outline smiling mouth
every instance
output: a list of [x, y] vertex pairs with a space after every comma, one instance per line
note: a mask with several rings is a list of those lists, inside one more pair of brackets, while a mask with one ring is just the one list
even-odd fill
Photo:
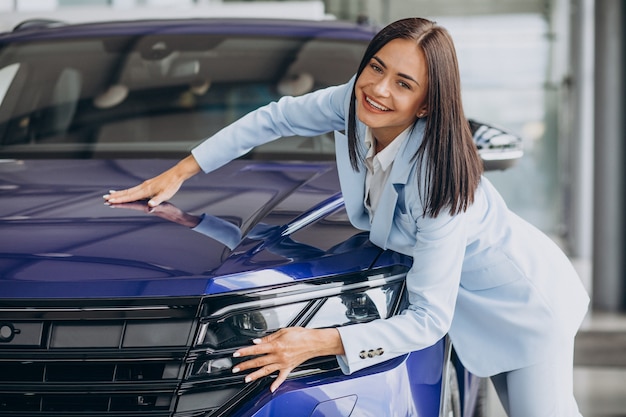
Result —
[[365, 100], [369, 105], [378, 110], [383, 111], [388, 111], [392, 110], [373, 101], [373, 100], [366, 96], [365, 99]]

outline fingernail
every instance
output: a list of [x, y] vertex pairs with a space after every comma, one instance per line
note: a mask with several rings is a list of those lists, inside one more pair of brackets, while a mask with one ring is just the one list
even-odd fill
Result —
[[254, 344], [259, 344], [261, 343], [261, 339], [257, 339], [259, 338], [255, 339], [252, 341]]
[[251, 382], [251, 378], [250, 376], [246, 376], [245, 378], [245, 382], [247, 383]]
[[232, 369], [232, 373], [237, 373], [241, 370], [240, 369], [239, 367], [235, 367]]
[[111, 194], [116, 192], [116, 190], [109, 190], [110, 195]]
[[276, 388], [274, 387], [270, 387], [270, 392], [273, 393], [275, 392]]
[[102, 196], [102, 198], [107, 199], [110, 197], [110, 194], [106, 194]]
[[239, 357], [242, 355], [238, 352], [234, 352], [232, 356], [235, 357]]

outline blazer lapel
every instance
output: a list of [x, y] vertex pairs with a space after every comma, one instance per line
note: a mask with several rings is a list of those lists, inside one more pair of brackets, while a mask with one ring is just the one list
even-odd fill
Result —
[[[398, 196], [397, 187], [402, 187], [406, 184], [415, 163], [412, 159], [422, 141], [425, 124], [425, 120], [419, 119], [413, 130], [402, 145], [393, 164], [389, 180], [383, 190], [374, 218], [370, 221], [368, 212], [364, 205], [366, 168], [362, 163], [358, 173], [353, 170], [350, 163], [346, 135], [341, 132], [335, 132], [335, 143], [337, 167], [346, 209], [349, 219], [354, 226], [362, 230], [370, 230], [370, 240], [378, 246], [386, 249], [388, 238], [392, 228], [394, 214]], [[359, 131], [359, 137], [363, 138], [365, 134], [365, 126], [357, 121], [357, 127]], [[359, 141], [364, 156], [366, 152], [364, 143]]]
[[370, 240], [378, 246], [387, 249], [387, 242], [392, 229], [393, 220], [398, 197], [398, 189], [406, 185], [415, 162], [413, 158], [422, 141], [425, 123], [421, 118], [416, 124], [412, 132], [406, 139], [400, 148], [392, 166], [392, 170], [390, 174], [389, 180], [385, 185], [371, 225]]
[[[362, 230], [370, 230], [370, 224], [369, 215], [363, 203], [364, 199], [366, 167], [361, 164], [359, 172], [354, 171], [350, 163], [347, 142], [347, 137], [341, 132], [335, 132], [335, 138], [336, 158], [339, 177], [347, 214], [352, 224], [356, 227]], [[361, 144], [363, 148], [366, 146]]]

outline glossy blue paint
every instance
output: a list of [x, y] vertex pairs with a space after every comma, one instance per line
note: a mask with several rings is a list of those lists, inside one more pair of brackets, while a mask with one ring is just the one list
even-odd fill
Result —
[[319, 417], [330, 417], [345, 416], [356, 417], [389, 416], [405, 417], [418, 416], [437, 416], [439, 409], [439, 395], [441, 388], [444, 351], [444, 339], [431, 347], [406, 355], [358, 372], [352, 375], [344, 375], [337, 371], [325, 373], [323, 378], [312, 376], [288, 380], [273, 395], [266, 391], [253, 399], [232, 417], [308, 417], [312, 415]]
[[197, 219], [206, 214], [237, 226], [232, 228], [240, 242], [231, 250], [216, 237], [197, 232], [157, 214], [159, 209], [150, 211], [143, 202], [112, 208], [104, 205], [101, 197], [111, 185], [127, 188], [142, 177], [171, 165], [173, 161], [33, 160], [28, 161], [7, 161], [0, 163], [0, 281], [3, 296], [17, 298], [90, 298], [200, 295], [249, 289], [256, 286], [367, 269], [380, 251], [346, 221], [332, 223], [334, 241], [322, 230], [330, 226], [312, 224], [292, 235], [280, 236], [281, 227], [312, 208], [309, 202], [321, 202], [335, 195], [337, 188], [334, 168], [330, 162], [306, 165], [236, 161], [213, 173], [190, 180], [171, 203], [178, 209]]

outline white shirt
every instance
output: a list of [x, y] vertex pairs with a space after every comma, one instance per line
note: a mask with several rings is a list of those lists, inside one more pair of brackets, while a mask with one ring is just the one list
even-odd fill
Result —
[[364, 141], [368, 150], [365, 160], [365, 164], [367, 168], [365, 183], [365, 195], [364, 204], [370, 214], [370, 222], [378, 206], [381, 193], [385, 184], [388, 180], [394, 160], [401, 145], [408, 136], [411, 126], [401, 133], [388, 145], [384, 149], [377, 153], [375, 145], [376, 141], [369, 127], [366, 128], [365, 139]]

